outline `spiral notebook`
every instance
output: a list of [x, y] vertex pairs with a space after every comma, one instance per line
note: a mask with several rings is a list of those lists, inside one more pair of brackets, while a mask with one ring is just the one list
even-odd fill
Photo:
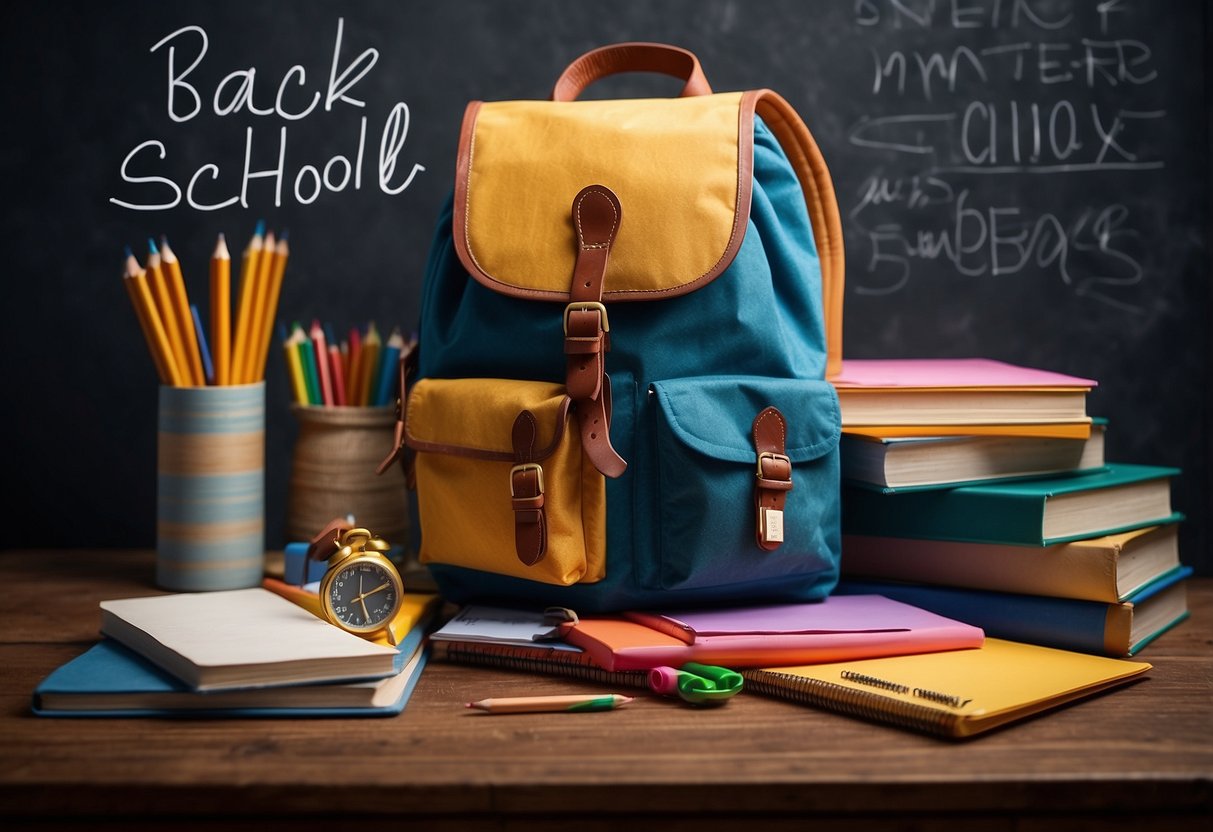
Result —
[[952, 738], [969, 737], [1128, 682], [1149, 670], [1152, 665], [988, 638], [981, 648], [802, 666], [761, 668], [741, 671], [749, 691], [912, 730]]

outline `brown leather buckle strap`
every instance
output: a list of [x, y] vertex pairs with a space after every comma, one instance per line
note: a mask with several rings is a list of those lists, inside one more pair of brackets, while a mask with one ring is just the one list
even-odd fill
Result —
[[531, 566], [541, 561], [546, 552], [546, 517], [544, 509], [544, 486], [542, 466], [535, 461], [535, 445], [537, 437], [537, 424], [534, 415], [529, 411], [523, 410], [516, 418], [511, 431], [516, 463], [510, 470], [510, 497], [515, 519], [515, 539], [517, 556], [524, 565]]
[[564, 310], [564, 351], [566, 355], [566, 390], [577, 406], [577, 416], [585, 454], [604, 476], [617, 477], [625, 471], [627, 464], [616, 452], [610, 442], [609, 427], [610, 417], [609, 398], [605, 393], [605, 354], [610, 348], [608, 314], [602, 301], [603, 285], [610, 249], [621, 221], [621, 208], [616, 195], [603, 185], [591, 185], [581, 190], [573, 201], [572, 212], [578, 250], [570, 292], [570, 302]]
[[756, 517], [756, 542], [761, 549], [771, 551], [778, 548], [784, 539], [784, 510], [786, 493], [793, 489], [791, 461], [786, 454], [786, 422], [780, 411], [774, 407], [768, 407], [759, 413], [753, 423], [752, 432], [757, 455], [755, 497]]
[[408, 387], [417, 372], [418, 353], [415, 344], [401, 354], [398, 364], [399, 380], [399, 396], [396, 401], [396, 417], [394, 443], [388, 455], [377, 467], [377, 473], [381, 475], [399, 460], [405, 476], [406, 484], [409, 489], [415, 489], [415, 475], [412, 456], [406, 446], [406, 409]]

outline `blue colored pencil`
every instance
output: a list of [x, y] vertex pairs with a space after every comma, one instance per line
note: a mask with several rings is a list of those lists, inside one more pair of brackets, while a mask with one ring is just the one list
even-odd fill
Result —
[[206, 382], [212, 386], [215, 382], [214, 369], [204, 330], [196, 304], [190, 304], [191, 313], [193, 320]]
[[381, 406], [389, 403], [393, 388], [393, 382], [396, 376], [399, 357], [405, 345], [404, 339], [398, 327], [391, 332], [380, 358], [377, 381], [374, 394], [369, 403], [373, 406]]

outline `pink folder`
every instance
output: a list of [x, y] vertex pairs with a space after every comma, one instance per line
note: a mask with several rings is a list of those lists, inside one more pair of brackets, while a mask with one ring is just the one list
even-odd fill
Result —
[[681, 665], [690, 661], [736, 668], [804, 664], [978, 647], [985, 641], [982, 629], [877, 595], [832, 596], [823, 602], [698, 611], [634, 612], [618, 618], [584, 618], [561, 629], [565, 640], [585, 650], [597, 664], [610, 670], [630, 670]]

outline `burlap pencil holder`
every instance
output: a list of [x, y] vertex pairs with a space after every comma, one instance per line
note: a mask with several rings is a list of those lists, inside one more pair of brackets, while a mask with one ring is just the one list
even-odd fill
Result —
[[291, 408], [299, 426], [294, 448], [289, 486], [286, 531], [292, 540], [308, 540], [333, 518], [353, 515], [358, 526], [370, 529], [393, 544], [407, 545], [408, 515], [407, 494], [399, 470], [393, 468], [381, 476], [375, 470], [394, 445], [395, 407], [305, 406], [294, 404]]

